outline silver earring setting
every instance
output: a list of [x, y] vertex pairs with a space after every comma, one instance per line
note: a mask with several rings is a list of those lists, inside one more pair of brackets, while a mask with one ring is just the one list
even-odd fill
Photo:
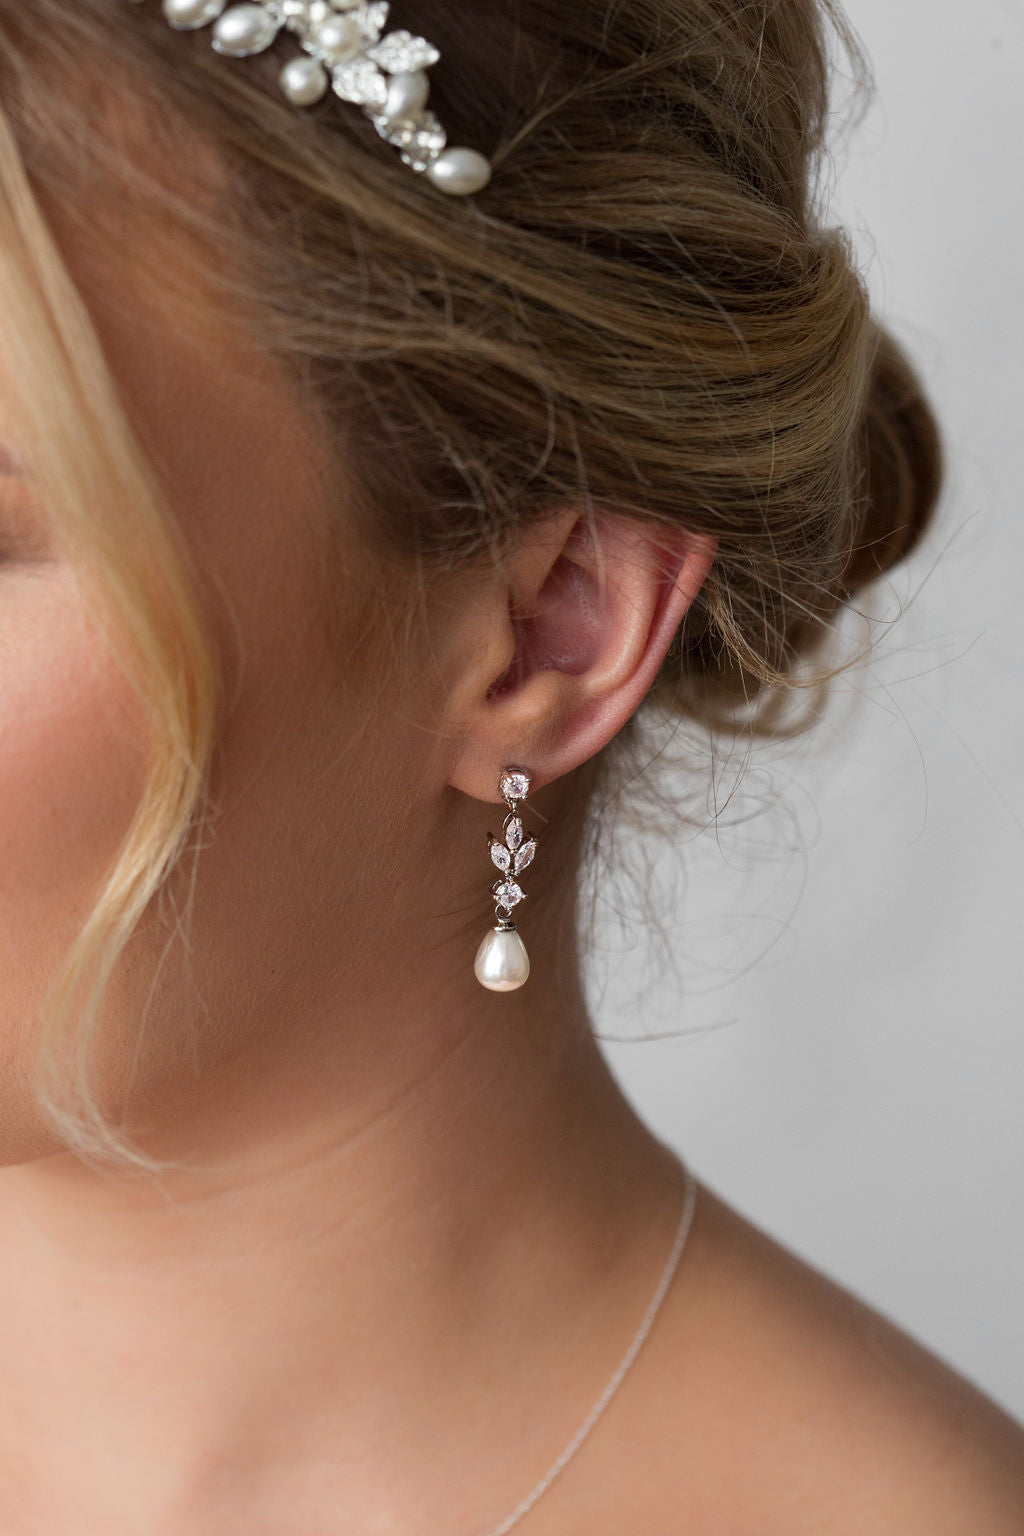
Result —
[[529, 977], [530, 963], [526, 948], [512, 918], [513, 909], [526, 897], [517, 877], [533, 862], [537, 844], [536, 838], [526, 833], [519, 811], [520, 802], [528, 796], [531, 780], [522, 770], [510, 768], [500, 774], [499, 789], [508, 807], [501, 840], [488, 833], [488, 846], [491, 860], [502, 876], [492, 886], [497, 924], [484, 937], [477, 952], [474, 969], [478, 981], [491, 991], [510, 991], [522, 986]]

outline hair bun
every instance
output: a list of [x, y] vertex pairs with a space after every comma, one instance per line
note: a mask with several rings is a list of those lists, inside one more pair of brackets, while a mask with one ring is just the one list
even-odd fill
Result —
[[910, 554], [929, 527], [943, 485], [944, 457], [939, 428], [919, 375], [901, 345], [882, 325], [875, 323], [877, 343], [869, 377], [860, 445], [863, 466], [862, 519], [843, 578], [846, 597], [851, 597]]

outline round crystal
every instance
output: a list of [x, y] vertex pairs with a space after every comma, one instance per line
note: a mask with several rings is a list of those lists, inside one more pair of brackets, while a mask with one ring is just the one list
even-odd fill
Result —
[[507, 771], [502, 773], [499, 783], [499, 790], [505, 799], [524, 800], [528, 795], [531, 781], [528, 775], [519, 771]]

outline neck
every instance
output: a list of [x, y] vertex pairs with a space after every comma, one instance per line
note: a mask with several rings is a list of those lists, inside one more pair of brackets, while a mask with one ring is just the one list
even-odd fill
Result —
[[0, 1172], [0, 1332], [5, 1384], [0, 1413], [0, 1489], [16, 1467], [26, 1486], [96, 1512], [95, 1528], [218, 1531], [249, 1525], [290, 1531], [317, 1528], [316, 1510], [337, 1510], [339, 1528], [378, 1529], [382, 1499], [408, 1530], [437, 1528], [449, 1508], [451, 1483], [470, 1465], [484, 1528], [515, 1505], [568, 1440], [630, 1342], [669, 1249], [682, 1193], [677, 1164], [625, 1103], [593, 1039], [575, 971], [548, 955], [556, 984], [494, 997], [477, 988], [460, 998], [417, 980], [415, 1002], [366, 1028], [339, 1027], [337, 1061], [314, 1056], [264, 1084], [260, 1072], [209, 1088], [176, 1123], [181, 1147], [202, 1147], [202, 1166], [151, 1182], [99, 1174], [62, 1155]]

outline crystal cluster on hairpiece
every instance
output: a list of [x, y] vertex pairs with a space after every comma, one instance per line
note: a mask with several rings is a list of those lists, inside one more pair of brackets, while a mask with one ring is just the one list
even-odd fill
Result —
[[480, 191], [491, 180], [490, 162], [476, 149], [448, 146], [445, 130], [427, 107], [429, 81], [425, 71], [441, 57], [437, 47], [405, 30], [385, 31], [389, 10], [388, 0], [255, 0], [228, 5], [228, 0], [162, 0], [163, 17], [176, 30], [195, 30], [213, 23], [212, 48], [225, 56], [240, 58], [264, 52], [284, 29], [294, 35], [304, 51], [283, 66], [278, 80], [285, 96], [296, 106], [309, 106], [321, 100], [330, 88], [342, 100], [359, 105], [382, 137], [397, 148], [403, 161], [447, 194], [465, 196]]

